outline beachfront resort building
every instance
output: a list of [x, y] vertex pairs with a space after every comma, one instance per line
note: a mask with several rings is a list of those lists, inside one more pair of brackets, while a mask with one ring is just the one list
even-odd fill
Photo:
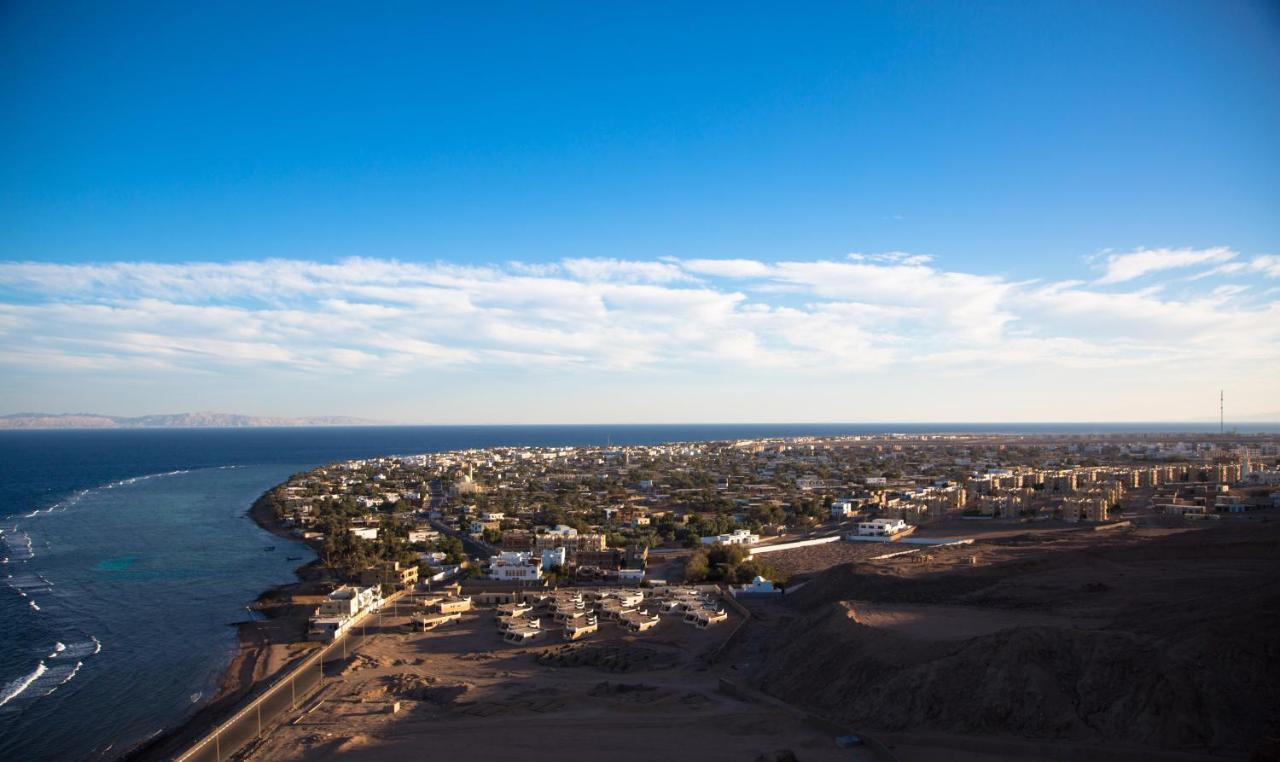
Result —
[[309, 621], [308, 639], [319, 641], [331, 641], [342, 635], [361, 614], [378, 609], [382, 603], [381, 589], [376, 586], [363, 588], [351, 586], [342, 586], [331, 592], [317, 608], [314, 615]]

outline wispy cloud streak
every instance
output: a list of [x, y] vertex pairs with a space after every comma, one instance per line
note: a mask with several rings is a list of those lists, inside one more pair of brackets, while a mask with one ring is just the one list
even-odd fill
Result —
[[[588, 368], [619, 372], [673, 369], [817, 369], [854, 374], [891, 368], [989, 371], [1005, 367], [1160, 367], [1177, 362], [1276, 362], [1280, 357], [1280, 303], [1262, 281], [1280, 275], [1280, 263], [1273, 254], [1245, 260], [1228, 248], [1143, 250], [1106, 257], [1103, 277], [1090, 281], [1025, 282], [999, 275], [946, 270], [929, 257], [902, 253], [850, 255], [839, 259], [766, 262], [743, 258], [635, 261], [606, 258], [469, 266], [362, 258], [329, 263], [283, 259], [222, 263], [159, 264], [122, 262], [103, 264], [0, 263], [0, 365], [69, 373], [146, 369], [150, 372], [216, 373], [258, 368], [321, 374], [401, 375], [435, 367]], [[1152, 283], [1148, 279], [1174, 270], [1192, 277]], [[1113, 286], [1147, 277], [1141, 289], [1116, 291]]]

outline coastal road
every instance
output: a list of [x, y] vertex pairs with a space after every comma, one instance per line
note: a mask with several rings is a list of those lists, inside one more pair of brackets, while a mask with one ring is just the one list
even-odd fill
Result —
[[[270, 705], [265, 712], [263, 706], [288, 688], [288, 711], [293, 711], [299, 704], [298, 696], [294, 695], [295, 681], [301, 675], [317, 670], [323, 675], [324, 661], [337, 661], [336, 654], [341, 653], [343, 663], [346, 659], [348, 642], [351, 638], [360, 637], [359, 644], [364, 642], [366, 623], [376, 615], [380, 618], [385, 607], [392, 606], [407, 592], [400, 590], [387, 597], [377, 609], [368, 609], [357, 616], [343, 635], [286, 670], [253, 696], [230, 717], [202, 736], [183, 752], [174, 757], [174, 762], [196, 762], [200, 760], [222, 760], [230, 757], [240, 747], [261, 736], [264, 724], [268, 726], [280, 716], [282, 710], [270, 711]], [[316, 687], [308, 685], [302, 699], [314, 691]], [[319, 687], [323, 687], [324, 676], [319, 679]]]

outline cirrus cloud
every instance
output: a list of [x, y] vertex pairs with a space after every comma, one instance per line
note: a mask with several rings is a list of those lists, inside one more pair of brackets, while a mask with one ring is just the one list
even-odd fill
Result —
[[1222, 264], [1237, 257], [1237, 253], [1226, 247], [1215, 247], [1206, 249], [1183, 248], [1179, 249], [1162, 248], [1154, 249], [1139, 249], [1132, 252], [1120, 254], [1108, 254], [1103, 263], [1105, 270], [1103, 276], [1095, 281], [1099, 285], [1115, 284], [1132, 280], [1163, 271], [1207, 264]]
[[328, 263], [285, 259], [237, 262], [64, 264], [0, 262], [0, 365], [37, 371], [223, 373], [278, 369], [321, 375], [368, 374], [399, 376], [433, 368], [597, 369], [609, 372], [696, 371], [715, 374], [727, 368], [863, 373], [888, 369], [992, 372], [1004, 367], [1165, 368], [1171, 363], [1261, 363], [1271, 369], [1280, 359], [1280, 303], [1254, 283], [1226, 281], [1176, 294], [1176, 281], [1129, 291], [1102, 288], [1175, 269], [1208, 268], [1194, 277], [1257, 278], [1280, 270], [1273, 255], [1260, 255], [1239, 269], [1232, 249], [1144, 249], [1108, 257], [1103, 278], [1045, 283], [942, 268], [932, 257], [899, 253], [851, 255], [838, 259], [764, 261], [740, 258], [637, 261], [601, 258], [478, 266], [357, 258]]

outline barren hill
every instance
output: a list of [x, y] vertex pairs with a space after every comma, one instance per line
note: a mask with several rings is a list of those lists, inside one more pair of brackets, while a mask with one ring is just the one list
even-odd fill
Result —
[[787, 614], [754, 646], [762, 663], [753, 677], [761, 689], [869, 730], [1049, 739], [1079, 743], [1196, 751], [1249, 751], [1275, 732], [1280, 700], [1280, 527], [1263, 524], [1249, 527], [1216, 527], [1155, 537], [1137, 531], [1105, 539], [1086, 532], [1038, 546], [1032, 537], [985, 549], [982, 565], [957, 564], [940, 571], [882, 564], [847, 564], [824, 572], [787, 599]]

